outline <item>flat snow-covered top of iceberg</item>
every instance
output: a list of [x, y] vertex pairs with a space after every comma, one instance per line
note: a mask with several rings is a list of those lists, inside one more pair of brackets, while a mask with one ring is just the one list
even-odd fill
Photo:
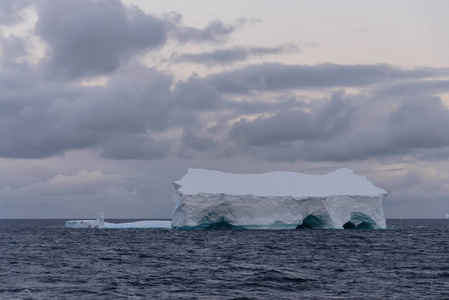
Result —
[[148, 221], [140, 221], [125, 223], [112, 223], [104, 222], [104, 228], [107, 229], [170, 229], [172, 228], [171, 223], [171, 219], [170, 221], [158, 220], [150, 220]]
[[260, 174], [235, 174], [209, 170], [199, 169], [188, 169], [188, 173], [180, 180], [173, 183], [180, 194], [191, 195], [202, 193], [238, 195], [277, 196], [286, 196], [299, 197], [314, 196], [319, 197], [335, 195], [355, 195], [376, 196], [380, 194], [386, 194], [386, 191], [378, 188], [364, 177], [355, 175], [351, 169], [343, 168], [324, 175], [311, 175], [293, 172], [272, 172]]

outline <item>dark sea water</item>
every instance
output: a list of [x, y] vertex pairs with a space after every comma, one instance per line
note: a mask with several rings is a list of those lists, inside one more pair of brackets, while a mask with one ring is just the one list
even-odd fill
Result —
[[387, 220], [389, 230], [244, 230], [212, 231], [152, 230], [148, 229], [132, 230], [64, 229], [64, 220], [0, 220], [0, 299], [363, 299], [402, 299], [423, 298], [434, 299], [449, 298], [449, 220]]

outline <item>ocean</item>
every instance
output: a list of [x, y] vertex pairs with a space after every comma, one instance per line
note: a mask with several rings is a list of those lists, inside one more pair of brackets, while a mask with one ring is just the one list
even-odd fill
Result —
[[[0, 220], [0, 299], [363, 299], [400, 299], [423, 298], [434, 299], [449, 298], [449, 220], [437, 219], [428, 220], [420, 219], [400, 220], [387, 220], [388, 230], [185, 230], [125, 229], [121, 230], [77, 229], [64, 229], [65, 220]], [[124, 222], [128, 220], [107, 220], [114, 222]]]

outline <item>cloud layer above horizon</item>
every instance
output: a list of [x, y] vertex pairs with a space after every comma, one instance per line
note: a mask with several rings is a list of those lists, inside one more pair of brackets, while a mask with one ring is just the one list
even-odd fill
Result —
[[[3, 32], [0, 36], [0, 140], [0, 157], [7, 160], [23, 159], [42, 160], [64, 155], [72, 151], [93, 151], [104, 159], [157, 161], [184, 160], [252, 160], [268, 163], [362, 164], [368, 161], [384, 170], [389, 165], [401, 164], [405, 171], [397, 175], [404, 180], [391, 183], [377, 175], [372, 176], [392, 190], [422, 185], [422, 190], [432, 187], [438, 196], [449, 195], [447, 183], [438, 179], [447, 174], [435, 167], [418, 173], [428, 163], [447, 160], [449, 156], [449, 109], [447, 96], [449, 92], [449, 67], [420, 67], [406, 68], [389, 64], [343, 64], [328, 62], [317, 64], [286, 63], [263, 61], [263, 57], [284, 56], [304, 51], [301, 45], [285, 44], [268, 46], [254, 45], [227, 45], [234, 33], [246, 26], [258, 26], [243, 17], [229, 23], [215, 19], [202, 28], [185, 26], [179, 13], [158, 15], [145, 12], [136, 6], [126, 6], [118, 1], [3, 1], [0, 23], [10, 29], [23, 21], [24, 11], [31, 10], [38, 18], [29, 31], [18, 34]], [[82, 193], [82, 186], [98, 194], [104, 187], [120, 196], [124, 193], [131, 197], [137, 190], [120, 175], [103, 173], [96, 170], [78, 170], [69, 174], [55, 174], [27, 187], [25, 191], [47, 190], [41, 194]], [[191, 75], [183, 78], [176, 75], [176, 68], [192, 70]], [[174, 73], [161, 66], [168, 64], [174, 67]], [[434, 180], [426, 181], [432, 172]], [[115, 189], [122, 184], [124, 189]]]

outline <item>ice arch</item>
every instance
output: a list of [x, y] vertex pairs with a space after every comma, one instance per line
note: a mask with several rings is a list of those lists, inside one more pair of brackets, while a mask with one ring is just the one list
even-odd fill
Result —
[[360, 213], [352, 213], [351, 216], [350, 220], [346, 222], [343, 226], [344, 229], [376, 229], [377, 227], [376, 222], [368, 216]]
[[322, 216], [316, 216], [312, 214], [310, 214], [301, 222], [303, 223], [299, 225], [295, 228], [298, 229], [325, 229], [329, 227], [330, 219], [329, 221], [329, 216], [325, 216], [321, 215]]

